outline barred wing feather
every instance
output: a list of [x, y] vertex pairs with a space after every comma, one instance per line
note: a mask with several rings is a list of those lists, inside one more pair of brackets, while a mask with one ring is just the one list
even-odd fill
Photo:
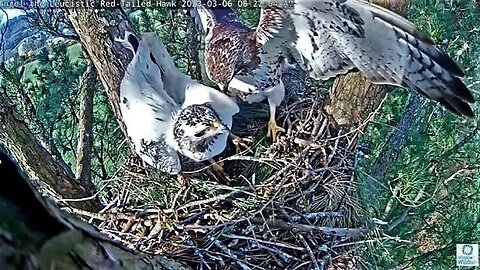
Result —
[[[294, 0], [294, 4], [290, 6], [264, 8], [257, 32], [264, 51], [273, 54], [278, 53], [278, 46], [285, 46], [309, 74], [316, 79], [326, 79], [346, 72], [357, 67], [370, 80], [375, 83], [407, 86], [429, 98], [439, 102], [454, 113], [472, 117], [474, 114], [469, 104], [474, 102], [474, 98], [460, 78], [464, 75], [463, 71], [449, 56], [434, 45], [433, 41], [417, 29], [407, 20], [391, 11], [362, 0]], [[270, 0], [262, 0], [263, 4], [269, 4]]]

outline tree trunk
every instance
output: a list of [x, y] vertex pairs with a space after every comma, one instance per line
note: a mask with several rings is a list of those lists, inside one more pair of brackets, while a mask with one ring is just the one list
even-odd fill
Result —
[[[338, 125], [353, 127], [358, 125], [377, 109], [386, 94], [385, 86], [370, 83], [360, 72], [353, 72], [337, 77], [331, 90], [329, 100], [326, 104], [325, 109], [327, 113], [331, 115]], [[390, 9], [403, 16], [405, 15], [411, 0], [372, 0], [371, 2]]]
[[392, 169], [399, 157], [401, 152], [407, 144], [408, 138], [419, 126], [423, 100], [418, 93], [412, 93], [408, 103], [407, 103], [403, 114], [397, 125], [391, 131], [387, 138], [385, 150], [384, 148], [376, 160], [370, 173], [368, 178], [366, 180], [365, 192], [369, 194], [364, 194], [363, 197], [368, 197], [370, 202], [376, 202], [381, 189], [378, 183], [384, 183], [385, 178]]
[[[120, 9], [84, 9], [66, 8], [68, 16], [82, 43], [97, 71], [98, 76], [102, 82], [116, 117], [121, 127], [122, 131], [126, 134], [125, 126], [122, 120], [119, 102], [119, 92], [121, 80], [122, 80], [127, 66], [133, 56], [129, 50], [123, 47], [120, 43], [115, 41], [115, 38], [124, 38], [125, 31], [135, 32], [130, 25], [129, 20], [125, 13]], [[133, 145], [129, 139], [130, 146], [133, 150]]]
[[[8, 96], [0, 88], [0, 141], [10, 148], [16, 157], [26, 169], [30, 175], [46, 183], [65, 199], [77, 199], [89, 197], [92, 195], [77, 182], [69, 176], [69, 173], [58, 163], [53, 158], [41, 144], [36, 139], [14, 107]], [[93, 211], [97, 211], [102, 208], [96, 199], [90, 199], [83, 201], [71, 202], [72, 206]]]
[[202, 75], [199, 56], [199, 50], [200, 44], [198, 40], [197, 30], [196, 26], [192, 17], [188, 16], [187, 19], [187, 50], [188, 64], [188, 72], [190, 76], [200, 82], [202, 81]]
[[79, 124], [76, 169], [76, 177], [83, 187], [85, 187], [89, 193], [94, 194], [95, 192], [95, 188], [92, 182], [91, 164], [92, 158], [93, 136], [93, 99], [96, 82], [96, 72], [91, 63], [89, 62], [81, 80], [80, 93]]
[[75, 177], [70, 167], [64, 160], [57, 147], [56, 146], [53, 138], [44, 125], [38, 118], [36, 114], [36, 109], [30, 97], [23, 88], [20, 79], [22, 76], [25, 69], [24, 66], [18, 77], [14, 77], [14, 74], [11, 74], [4, 66], [0, 66], [0, 74], [9, 82], [10, 86], [16, 90], [18, 99], [19, 100], [26, 117], [25, 121], [30, 128], [33, 129], [36, 139], [40, 141], [47, 149], [48, 152], [52, 155], [53, 159], [61, 165], [71, 179]]
[[120, 246], [105, 238], [92, 226], [65, 214], [42, 199], [21, 173], [15, 163], [10, 159], [0, 144], [0, 174], [4, 180], [0, 186], [0, 269], [8, 270], [12, 269], [172, 269], [185, 270], [189, 268], [182, 264], [162, 256], [154, 256], [138, 253]]
[[[336, 78], [330, 93], [329, 99], [325, 107], [325, 111], [331, 116], [337, 125], [352, 129], [365, 127], [365, 121], [379, 106], [386, 95], [386, 87], [382, 85], [377, 85], [370, 82], [359, 72], [352, 72]], [[414, 123], [418, 120], [420, 113], [419, 107], [421, 102], [419, 97], [414, 93], [409, 104], [406, 108], [406, 113], [401, 125], [389, 137], [389, 142], [397, 145], [388, 151], [384, 151], [377, 161], [371, 175], [366, 179], [365, 186], [361, 191], [364, 198], [368, 198], [368, 202], [376, 202], [380, 191], [379, 183], [377, 178], [384, 178], [398, 158], [400, 150], [406, 145], [406, 137], [413, 128]], [[373, 0], [374, 3], [390, 9], [404, 16], [410, 4], [410, 0]], [[348, 136], [355, 147], [359, 138], [357, 132], [353, 132]], [[348, 164], [354, 164], [355, 155], [350, 155]], [[347, 173], [354, 176], [356, 171], [351, 170]], [[354, 146], [351, 151], [356, 151]]]
[[326, 105], [325, 109], [328, 114], [330, 114], [338, 125], [353, 127], [363, 122], [380, 104], [382, 100], [386, 95], [385, 86], [372, 84], [359, 72], [354, 72], [343, 75], [336, 78], [330, 92], [329, 99]]

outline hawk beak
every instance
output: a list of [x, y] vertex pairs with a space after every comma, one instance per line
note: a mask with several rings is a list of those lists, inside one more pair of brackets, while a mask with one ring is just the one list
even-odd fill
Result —
[[225, 84], [219, 83], [217, 84], [220, 90], [220, 91], [225, 92], [229, 91], [228, 90], [229, 83]]
[[223, 126], [222, 125], [220, 122], [221, 121], [215, 120], [212, 125], [215, 129], [219, 129]]

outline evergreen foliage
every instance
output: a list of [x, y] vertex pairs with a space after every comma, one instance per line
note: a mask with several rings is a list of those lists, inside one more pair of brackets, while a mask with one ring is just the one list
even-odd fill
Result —
[[[13, 100], [18, 107], [25, 115], [25, 101], [22, 97], [27, 96], [31, 102], [34, 110], [34, 116], [46, 129], [48, 138], [53, 139], [55, 145], [62, 155], [62, 157], [71, 168], [76, 164], [76, 153], [78, 130], [78, 112], [79, 104], [78, 95], [81, 82], [81, 77], [86, 68], [86, 64], [80, 44], [62, 41], [39, 49], [35, 54], [23, 59], [19, 59], [4, 69], [0, 76], [1, 85], [5, 88], [11, 97], [20, 97]], [[110, 179], [127, 157], [127, 146], [124, 142], [124, 137], [112, 112], [110, 104], [101, 84], [97, 83], [94, 99], [93, 132], [94, 145], [92, 169], [95, 176], [94, 182], [100, 184], [100, 180]], [[29, 122], [32, 130], [38, 134], [38, 128], [35, 123]], [[45, 138], [38, 138], [45, 143]], [[24, 70], [21, 75], [18, 70]]]
[[[455, 265], [455, 243], [480, 243], [480, 141], [478, 117], [473, 120], [458, 117], [437, 106], [426, 103], [422, 108], [420, 124], [411, 135], [397, 162], [384, 180], [385, 185], [378, 201], [369, 201], [368, 191], [363, 190], [363, 204], [372, 216], [389, 222], [400, 219], [400, 223], [392, 229], [384, 228], [377, 242], [365, 246], [363, 256], [366, 266], [373, 269], [385, 269], [400, 266], [415, 269], [452, 269]], [[18, 59], [15, 63], [5, 67], [0, 74], [0, 86], [5, 87], [12, 98], [26, 95], [30, 98], [35, 109], [35, 116], [45, 127], [67, 164], [73, 167], [76, 162], [78, 95], [80, 79], [86, 67], [80, 44], [61, 43], [40, 49], [35, 55]], [[480, 9], [476, 0], [448, 1], [416, 0], [412, 5], [408, 17], [431, 37], [465, 68], [468, 85], [477, 98], [480, 93]], [[99, 82], [95, 90], [94, 107], [94, 131], [93, 170], [96, 184], [101, 187], [103, 181], [111, 179], [130, 154], [124, 137], [113, 114], [102, 86]], [[131, 19], [139, 32], [155, 32], [162, 37], [180, 70], [188, 72], [190, 63], [187, 56], [187, 16], [185, 10], [161, 9], [147, 10], [130, 13]], [[362, 142], [373, 152], [368, 157], [360, 158], [356, 168], [361, 181], [366, 179], [380, 153], [389, 147], [385, 140], [401, 117], [410, 92], [394, 90], [390, 93], [379, 114], [367, 129]], [[154, 202], [163, 206], [166, 193], [175, 193], [175, 182], [170, 182], [167, 188], [154, 188], [149, 196]], [[239, 14], [250, 27], [257, 23], [259, 12], [255, 9], [240, 9]], [[213, 192], [211, 188], [197, 181], [192, 188], [199, 192]], [[271, 167], [251, 168], [260, 175], [271, 175]], [[25, 116], [28, 112], [21, 97], [14, 101]], [[204, 83], [212, 85], [208, 80], [202, 67]], [[479, 115], [478, 104], [473, 110]], [[31, 122], [32, 130], [37, 130]], [[200, 62], [203, 56], [200, 52]]]
[[[395, 241], [392, 237], [388, 240], [380, 241], [365, 253], [371, 268], [390, 269], [399, 266], [415, 269], [453, 269], [455, 265], [455, 245], [459, 243], [478, 243], [480, 239], [480, 173], [478, 165], [480, 158], [478, 104], [474, 110], [477, 115], [476, 119], [459, 118], [429, 102], [423, 106], [420, 124], [409, 137], [408, 143], [401, 153], [398, 161], [382, 183], [386, 183], [379, 202], [369, 201], [369, 195], [363, 197], [364, 203], [371, 210], [371, 214], [386, 221], [403, 220], [398, 226], [384, 233], [407, 241]], [[452, 57], [466, 70], [466, 83], [477, 97], [480, 92], [480, 9], [475, 1], [414, 1], [408, 16], [421, 29], [429, 33], [435, 42], [447, 50]], [[393, 91], [363, 138], [372, 151], [371, 157], [359, 162], [358, 168], [360, 177], [365, 180], [379, 153], [389, 147], [384, 140], [388, 134], [394, 130], [409, 94], [407, 91]]]

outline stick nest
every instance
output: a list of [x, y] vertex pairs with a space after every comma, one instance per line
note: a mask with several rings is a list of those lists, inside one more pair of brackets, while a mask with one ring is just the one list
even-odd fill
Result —
[[108, 205], [101, 213], [92, 215], [92, 220], [104, 233], [134, 249], [155, 254], [164, 254], [186, 262], [196, 269], [357, 269], [357, 253], [350, 247], [369, 231], [369, 223], [364, 218], [355, 193], [357, 184], [353, 169], [355, 147], [360, 129], [347, 129], [335, 126], [322, 111], [324, 97], [311, 92], [280, 110], [279, 123], [288, 130], [274, 144], [266, 137], [266, 108], [243, 110], [257, 115], [238, 119], [238, 136], [254, 134], [252, 147], [254, 154], [247, 151], [236, 153], [233, 146], [219, 162], [224, 166], [226, 177], [222, 179], [212, 172], [210, 164], [186, 164], [187, 171], [179, 177], [171, 177], [148, 171], [133, 163], [128, 163], [108, 185], [109, 192], [103, 197], [109, 198]]

